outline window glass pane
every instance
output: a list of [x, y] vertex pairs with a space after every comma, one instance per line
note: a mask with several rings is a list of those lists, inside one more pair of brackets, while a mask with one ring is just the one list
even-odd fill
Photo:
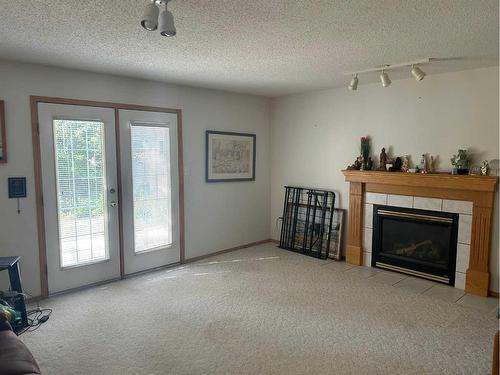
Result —
[[134, 247], [136, 253], [170, 245], [172, 241], [170, 159], [170, 145], [169, 128], [165, 126], [131, 124], [131, 144], [133, 192], [134, 230]]
[[61, 267], [76, 266], [82, 264], [103, 260], [109, 258], [106, 244], [107, 232], [105, 216], [104, 123], [96, 121], [66, 120], [54, 120], [53, 125], [54, 129], [56, 176]]

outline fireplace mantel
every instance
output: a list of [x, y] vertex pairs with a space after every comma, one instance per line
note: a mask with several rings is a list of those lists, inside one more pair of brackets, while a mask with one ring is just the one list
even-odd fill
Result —
[[425, 174], [393, 172], [371, 171], [342, 170], [346, 181], [350, 183], [349, 206], [349, 227], [346, 254], [346, 262], [361, 266], [363, 259], [363, 249], [362, 251], [364, 192], [370, 192], [468, 201], [473, 202], [472, 225], [472, 233], [469, 266], [466, 273], [465, 291], [469, 293], [487, 297], [490, 277], [489, 270], [489, 260], [494, 197], [497, 186], [498, 178], [491, 176], [476, 176], [441, 174]]

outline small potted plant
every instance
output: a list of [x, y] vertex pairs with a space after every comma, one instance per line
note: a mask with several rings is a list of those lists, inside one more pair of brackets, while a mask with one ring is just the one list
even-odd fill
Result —
[[467, 152], [467, 150], [459, 149], [457, 155], [453, 155], [451, 159], [451, 163], [453, 167], [452, 174], [465, 175], [469, 173], [470, 158]]
[[361, 138], [360, 151], [362, 158], [362, 163], [361, 170], [367, 170], [372, 169], [368, 167], [370, 147], [370, 140], [368, 136]]

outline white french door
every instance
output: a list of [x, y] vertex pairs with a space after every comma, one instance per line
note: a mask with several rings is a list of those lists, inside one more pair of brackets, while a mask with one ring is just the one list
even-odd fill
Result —
[[177, 115], [171, 113], [125, 110], [119, 110], [120, 155], [121, 167], [123, 238], [125, 274], [130, 274], [161, 266], [179, 262], [180, 258], [179, 205], [177, 145]]
[[115, 121], [113, 109], [93, 107], [42, 103], [38, 105], [41, 152], [42, 176], [46, 238], [47, 266], [49, 293], [57, 292], [120, 277], [118, 217]]
[[[119, 257], [123, 256], [124, 274], [130, 274], [174, 263], [180, 261], [179, 203], [177, 124], [177, 115], [170, 113], [124, 110], [118, 110], [120, 151], [117, 155], [115, 127], [116, 121], [114, 108], [38, 103], [47, 263], [49, 294], [121, 277]], [[117, 180], [117, 156], [120, 160], [120, 186]], [[122, 252], [120, 248], [119, 219], [122, 225]], [[121, 203], [118, 199], [121, 184]]]

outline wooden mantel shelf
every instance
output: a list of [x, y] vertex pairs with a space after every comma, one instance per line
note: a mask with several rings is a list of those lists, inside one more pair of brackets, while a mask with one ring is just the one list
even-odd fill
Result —
[[489, 261], [494, 198], [499, 177], [487, 176], [476, 176], [444, 174], [440, 173], [432, 174], [371, 171], [342, 170], [346, 181], [350, 183], [349, 206], [349, 225], [346, 255], [346, 261], [352, 264], [361, 265], [363, 261], [363, 229], [364, 192], [368, 192], [414, 196], [469, 201], [473, 202], [472, 229], [469, 266], [466, 273], [466, 292], [487, 297], [489, 284]]
[[442, 173], [434, 173], [434, 174], [391, 172], [373, 171], [343, 170], [346, 181], [390, 185], [433, 188], [472, 191], [495, 191], [498, 177], [488, 176], [455, 175]]

